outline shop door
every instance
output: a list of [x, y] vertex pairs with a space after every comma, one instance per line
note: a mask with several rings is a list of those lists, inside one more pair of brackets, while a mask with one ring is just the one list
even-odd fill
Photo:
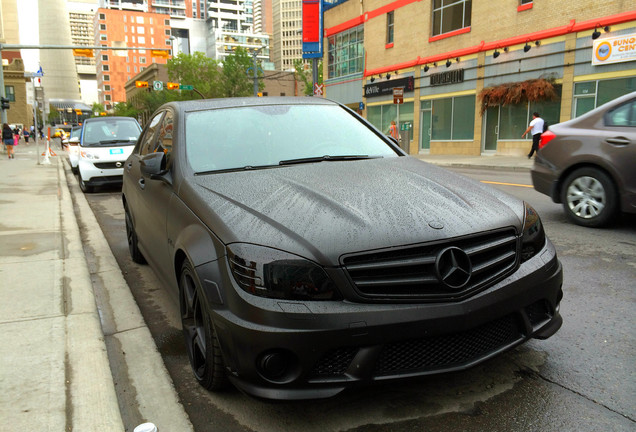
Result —
[[431, 122], [432, 110], [421, 110], [420, 129], [420, 150], [430, 151], [431, 131]]
[[491, 107], [486, 110], [485, 121], [484, 135], [482, 152], [496, 152], [497, 148], [497, 144], [499, 128], [499, 107]]

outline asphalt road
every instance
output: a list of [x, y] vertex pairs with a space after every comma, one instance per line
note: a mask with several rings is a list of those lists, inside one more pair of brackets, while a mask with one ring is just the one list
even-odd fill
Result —
[[233, 390], [219, 394], [209, 393], [196, 384], [191, 374], [181, 335], [177, 296], [160, 284], [149, 267], [133, 264], [128, 253], [120, 191], [116, 189], [103, 189], [87, 197], [156, 342], [195, 430], [254, 431], [427, 431], [636, 431], [636, 347], [634, 340], [636, 325], [636, 217], [625, 217], [613, 228], [598, 230], [586, 229], [567, 222], [561, 208], [530, 187], [529, 173], [472, 169], [453, 170], [481, 181], [494, 182], [494, 186], [529, 202], [541, 215], [548, 235], [556, 246], [564, 268], [564, 297], [561, 310], [565, 324], [556, 335], [545, 341], [533, 341], [468, 371], [389, 384], [346, 393], [327, 400], [290, 403], [262, 403]]

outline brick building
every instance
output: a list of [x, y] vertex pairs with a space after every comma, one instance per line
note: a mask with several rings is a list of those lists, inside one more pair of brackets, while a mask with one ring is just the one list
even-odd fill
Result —
[[[150, 47], [160, 49], [170, 49], [170, 15], [131, 10], [105, 9], [101, 8], [96, 12], [94, 24], [95, 45], [114, 47]], [[107, 109], [111, 109], [114, 103], [126, 101], [125, 83], [134, 76], [153, 63], [166, 64], [168, 58], [151, 56], [151, 51], [147, 49], [136, 49], [124, 51], [105, 50], [96, 53], [98, 100]]]
[[[636, 45], [632, 42], [636, 36], [636, 10], [630, 10], [626, 2], [603, 2], [583, 0], [577, 2], [516, 0], [487, 1], [461, 0], [430, 1], [400, 0], [389, 2], [378, 0], [351, 1], [341, 0], [325, 12], [325, 50], [323, 63], [327, 97], [357, 108], [363, 102], [365, 116], [382, 131], [387, 130], [391, 120], [398, 120], [411, 140], [408, 147], [410, 153], [459, 154], [527, 154], [530, 140], [520, 139], [535, 110], [550, 123], [561, 122], [577, 116], [618, 96], [636, 90]], [[554, 99], [489, 106], [483, 113], [480, 92], [485, 89], [521, 88], [537, 82], [550, 83], [558, 96]], [[404, 88], [404, 104], [393, 104], [392, 90], [395, 86]]]

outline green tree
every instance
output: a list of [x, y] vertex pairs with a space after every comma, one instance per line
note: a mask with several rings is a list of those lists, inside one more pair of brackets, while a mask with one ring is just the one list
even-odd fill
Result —
[[105, 110], [105, 109], [104, 105], [96, 102], [92, 104], [92, 109], [91, 107], [92, 112], [92, 116], [96, 116], [95, 115], [96, 112], [98, 117], [102, 111], [103, 113]]
[[[219, 64], [216, 60], [206, 57], [204, 53], [196, 51], [192, 54], [181, 53], [169, 60], [167, 64], [168, 74], [171, 81], [178, 82], [183, 85], [191, 85], [204, 95], [207, 98], [223, 97], [222, 80]], [[200, 98], [194, 92], [188, 91], [181, 91], [186, 95], [188, 99], [195, 99]]]
[[139, 110], [134, 107], [131, 102], [121, 102], [115, 104], [113, 108], [114, 114], [116, 116], [120, 116], [137, 118], [138, 114], [139, 114]]
[[[223, 87], [223, 97], [230, 97], [253, 96], [254, 91], [253, 74], [253, 68], [257, 67], [257, 76], [262, 79], [263, 73], [257, 62], [255, 66], [252, 55], [245, 49], [241, 47], [237, 47], [237, 49], [230, 55], [226, 57], [223, 63], [222, 73]], [[258, 90], [264, 89], [264, 84], [260, 78], [258, 84]]]
[[[296, 80], [300, 80], [304, 85], [303, 93], [307, 96], [313, 95], [313, 73], [310, 66], [309, 70], [305, 70], [303, 61], [297, 58], [294, 62], [295, 75]], [[323, 65], [321, 60], [318, 65], [318, 71], [317, 84], [323, 84]]]

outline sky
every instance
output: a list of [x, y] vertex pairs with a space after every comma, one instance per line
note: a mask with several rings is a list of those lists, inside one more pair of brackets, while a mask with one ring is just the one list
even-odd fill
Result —
[[[20, 41], [21, 45], [35, 45], [39, 44], [38, 19], [38, 0], [17, 0]], [[31, 50], [21, 50], [21, 54], [24, 61], [26, 71], [36, 71], [39, 67], [39, 55], [38, 50], [29, 49]]]

